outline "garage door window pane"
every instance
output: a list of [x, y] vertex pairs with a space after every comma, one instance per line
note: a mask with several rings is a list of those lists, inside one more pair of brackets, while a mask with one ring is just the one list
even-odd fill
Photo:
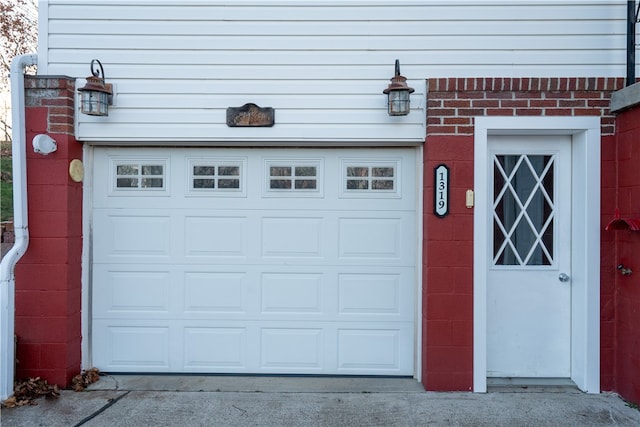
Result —
[[239, 177], [240, 175], [240, 167], [238, 166], [220, 166], [218, 172], [220, 176], [234, 176]]
[[394, 182], [391, 180], [373, 180], [372, 183], [372, 189], [375, 190], [393, 190], [394, 188]]
[[194, 176], [213, 176], [215, 173], [215, 166], [194, 166], [193, 170], [194, 172]]
[[372, 167], [373, 176], [378, 177], [393, 177], [394, 175], [394, 169], [391, 167], [374, 167], [373, 169]]
[[163, 179], [161, 178], [143, 178], [141, 182], [141, 187], [144, 188], [162, 188], [163, 186]]
[[239, 189], [240, 187], [240, 180], [238, 179], [219, 179], [218, 182], [218, 187], [221, 189]]
[[142, 175], [157, 175], [162, 176], [163, 172], [163, 167], [158, 165], [142, 165]]
[[316, 168], [314, 167], [296, 167], [295, 170], [295, 175], [298, 177], [306, 176], [311, 177], [315, 177], [316, 175]]
[[316, 180], [296, 180], [295, 183], [296, 189], [316, 189]]
[[355, 180], [351, 179], [353, 180], [347, 180], [347, 189], [350, 190], [366, 190], [369, 188], [369, 184], [368, 180]]
[[123, 189], [131, 190], [136, 189], [164, 189], [165, 176], [164, 175], [165, 165], [152, 163], [148, 164], [142, 163], [115, 163], [115, 186], [116, 190]]
[[193, 188], [196, 189], [211, 189], [215, 188], [215, 181], [212, 179], [194, 179], [193, 182]]
[[138, 166], [136, 165], [117, 165], [116, 169], [118, 175], [138, 175]]
[[397, 168], [395, 164], [383, 165], [352, 165], [346, 165], [346, 170], [345, 187], [347, 191], [373, 192], [380, 191], [395, 192], [396, 188], [396, 170]]
[[192, 185], [191, 190], [212, 191], [238, 191], [241, 187], [241, 166], [234, 164], [222, 164], [211, 160], [204, 164], [200, 164], [199, 161], [192, 161], [192, 165], [191, 170], [192, 174], [191, 179]]
[[285, 165], [280, 163], [270, 165], [268, 169], [269, 172], [268, 185], [269, 190], [284, 191], [314, 191], [318, 190], [318, 173], [319, 167], [314, 164], [309, 164]]
[[273, 179], [271, 180], [270, 181], [270, 188], [273, 189], [291, 189], [291, 180], [277, 180]]
[[290, 167], [271, 167], [270, 170], [270, 176], [273, 177], [287, 176], [291, 176], [292, 168]]
[[137, 188], [139, 180], [136, 178], [117, 178], [116, 184], [118, 189], [119, 188]]

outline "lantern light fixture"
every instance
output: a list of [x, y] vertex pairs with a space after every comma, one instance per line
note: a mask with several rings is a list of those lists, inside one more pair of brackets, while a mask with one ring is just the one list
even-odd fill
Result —
[[388, 114], [391, 116], [401, 116], [408, 115], [410, 111], [410, 94], [414, 92], [415, 90], [406, 84], [406, 78], [400, 74], [400, 64], [398, 59], [395, 60], [395, 74], [387, 88], [382, 92], [388, 96]]
[[92, 76], [87, 77], [85, 86], [77, 90], [80, 92], [80, 109], [81, 113], [94, 116], [108, 116], [108, 106], [112, 104], [112, 84], [105, 84], [104, 71], [101, 62], [97, 59], [92, 59], [90, 66]]

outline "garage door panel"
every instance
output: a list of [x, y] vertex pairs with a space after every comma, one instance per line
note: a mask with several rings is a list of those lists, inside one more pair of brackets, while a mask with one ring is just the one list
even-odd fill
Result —
[[171, 254], [171, 246], [169, 236], [172, 221], [170, 215], [157, 215], [145, 210], [132, 211], [125, 213], [110, 211], [97, 211], [95, 221], [99, 225], [94, 228], [94, 240], [101, 242], [96, 248], [95, 256], [99, 259], [104, 259], [110, 257], [124, 259], [134, 257], [154, 258], [166, 260]]
[[[96, 148], [94, 175], [91, 328], [92, 364], [105, 372], [164, 372], [413, 375], [416, 275], [415, 151], [411, 149], [389, 150], [346, 150], [210, 149], [142, 148], [136, 149]], [[162, 159], [163, 189], [115, 188], [113, 169], [124, 158], [126, 167], [114, 170], [125, 174]], [[145, 177], [125, 177], [122, 183], [140, 183]], [[217, 168], [235, 160], [239, 167], [221, 170]]]
[[318, 217], [262, 217], [262, 253], [264, 257], [323, 257], [322, 253], [323, 219]]
[[[260, 292], [261, 306], [261, 313], [290, 313], [302, 314], [305, 313], [322, 313], [324, 310], [322, 292], [326, 286], [323, 282], [323, 275], [318, 273], [308, 273], [304, 274], [300, 273], [266, 273], [262, 275]], [[286, 298], [282, 297], [286, 294]]]
[[385, 265], [411, 265], [415, 248], [415, 228], [411, 221], [414, 216], [408, 212], [384, 217], [374, 217], [371, 213], [353, 212], [347, 216], [328, 211], [314, 212], [314, 216], [293, 215], [289, 213], [282, 217], [260, 217], [254, 213], [243, 215], [235, 210], [231, 215], [217, 216], [192, 216], [189, 211], [186, 215], [176, 212], [166, 216], [154, 217], [141, 210], [132, 210], [129, 215], [123, 215], [117, 210], [100, 210], [95, 212], [96, 224], [94, 228], [94, 238], [102, 243], [94, 249], [94, 263], [168, 263], [170, 258], [174, 262], [200, 264], [218, 263], [227, 265], [231, 263], [243, 264], [285, 262], [289, 265], [300, 263], [307, 265], [361, 265], [372, 262]]
[[394, 326], [381, 322], [376, 326], [370, 322], [297, 322], [295, 327], [288, 321], [219, 321], [215, 327], [208, 321], [179, 321], [165, 322], [113, 320], [99, 320], [94, 323], [94, 332], [104, 338], [93, 346], [93, 362], [107, 372], [200, 372], [263, 373], [356, 374], [411, 375], [413, 371], [413, 326], [412, 322], [401, 322]]
[[93, 348], [94, 361], [107, 370], [113, 372], [127, 371], [154, 372], [167, 372], [170, 368], [169, 348], [170, 344], [170, 329], [168, 324], [162, 325], [157, 322], [146, 322], [146, 324], [130, 324], [126, 321], [119, 324], [111, 324], [101, 321], [94, 321], [94, 336], [97, 332], [102, 339], [95, 342]]
[[186, 271], [184, 275], [184, 314], [187, 315], [196, 313], [207, 314], [223, 313], [225, 315], [231, 313], [244, 314], [246, 311], [247, 301], [247, 274], [240, 272], [235, 273], [225, 272], [196, 272]]
[[401, 231], [402, 229], [400, 218], [362, 218], [340, 218], [339, 248], [340, 258], [372, 258], [401, 259], [401, 255], [400, 251], [402, 239]]
[[235, 370], [246, 371], [247, 337], [247, 328], [241, 327], [184, 327], [184, 369], [188, 371]]
[[117, 265], [95, 264], [94, 271], [93, 317], [98, 318], [175, 318], [194, 319], [203, 318], [219, 320], [241, 318], [250, 320], [303, 319], [308, 317], [336, 321], [346, 318], [356, 320], [411, 320], [414, 316], [413, 304], [415, 271], [412, 267], [395, 268], [380, 266], [373, 267], [349, 266], [341, 267], [277, 266], [270, 265], [256, 266], [249, 270], [234, 270], [227, 266], [209, 266], [173, 265], [170, 272], [166, 266], [151, 264], [133, 264]]
[[273, 368], [279, 371], [284, 370], [296, 370], [300, 369], [305, 370], [321, 370], [323, 365], [322, 349], [323, 347], [323, 333], [322, 329], [316, 328], [289, 328], [261, 328], [261, 349], [260, 368], [268, 370]]
[[[397, 274], [341, 274], [338, 283], [338, 297], [339, 313], [348, 315], [361, 314], [399, 314], [407, 309], [406, 305], [410, 299], [410, 293], [401, 289], [401, 276]], [[403, 303], [401, 307], [401, 299], [404, 299]]]
[[184, 228], [185, 256], [232, 257], [248, 257], [247, 251], [248, 245], [247, 239], [249, 219], [245, 216], [186, 216], [184, 219]]
[[407, 329], [369, 329], [343, 328], [338, 331], [338, 369], [342, 371], [356, 372], [361, 371], [377, 371], [396, 372], [400, 373], [406, 370], [412, 363], [405, 354], [403, 346], [408, 344], [407, 340], [413, 338], [407, 335]]
[[145, 270], [134, 271], [120, 270], [103, 270], [98, 267], [100, 282], [94, 288], [93, 298], [94, 302], [93, 309], [95, 315], [108, 314], [115, 316], [130, 316], [136, 313], [143, 316], [156, 316], [165, 315], [170, 312], [170, 291], [172, 284], [169, 271]]

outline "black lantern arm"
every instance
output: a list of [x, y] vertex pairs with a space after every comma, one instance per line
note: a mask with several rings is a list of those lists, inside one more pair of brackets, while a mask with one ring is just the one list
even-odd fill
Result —
[[90, 68], [91, 72], [94, 77], [98, 77], [104, 80], [105, 80], [104, 70], [102, 65], [100, 61], [97, 59], [93, 59], [90, 64]]
[[391, 78], [391, 82], [385, 90], [383, 90], [383, 93], [387, 94], [392, 91], [407, 91], [412, 94], [415, 90], [414, 88], [410, 87], [406, 84], [406, 78], [400, 74], [400, 64], [398, 58], [395, 61], [395, 75]]
[[[86, 78], [87, 82], [84, 87], [78, 89], [80, 92], [84, 91], [103, 92], [112, 95], [112, 84], [105, 84], [104, 71], [103, 67], [101, 63], [98, 59], [93, 59], [90, 64], [91, 75]], [[111, 98], [110, 100], [109, 100], [111, 105]]]

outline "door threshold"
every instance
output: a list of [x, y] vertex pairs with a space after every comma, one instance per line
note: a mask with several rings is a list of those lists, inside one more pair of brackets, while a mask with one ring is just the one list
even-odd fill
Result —
[[497, 378], [487, 378], [487, 392], [542, 392], [540, 391], [548, 392], [555, 391], [559, 392], [574, 391], [579, 391], [577, 385], [569, 378], [540, 378], [518, 377], [511, 377]]

